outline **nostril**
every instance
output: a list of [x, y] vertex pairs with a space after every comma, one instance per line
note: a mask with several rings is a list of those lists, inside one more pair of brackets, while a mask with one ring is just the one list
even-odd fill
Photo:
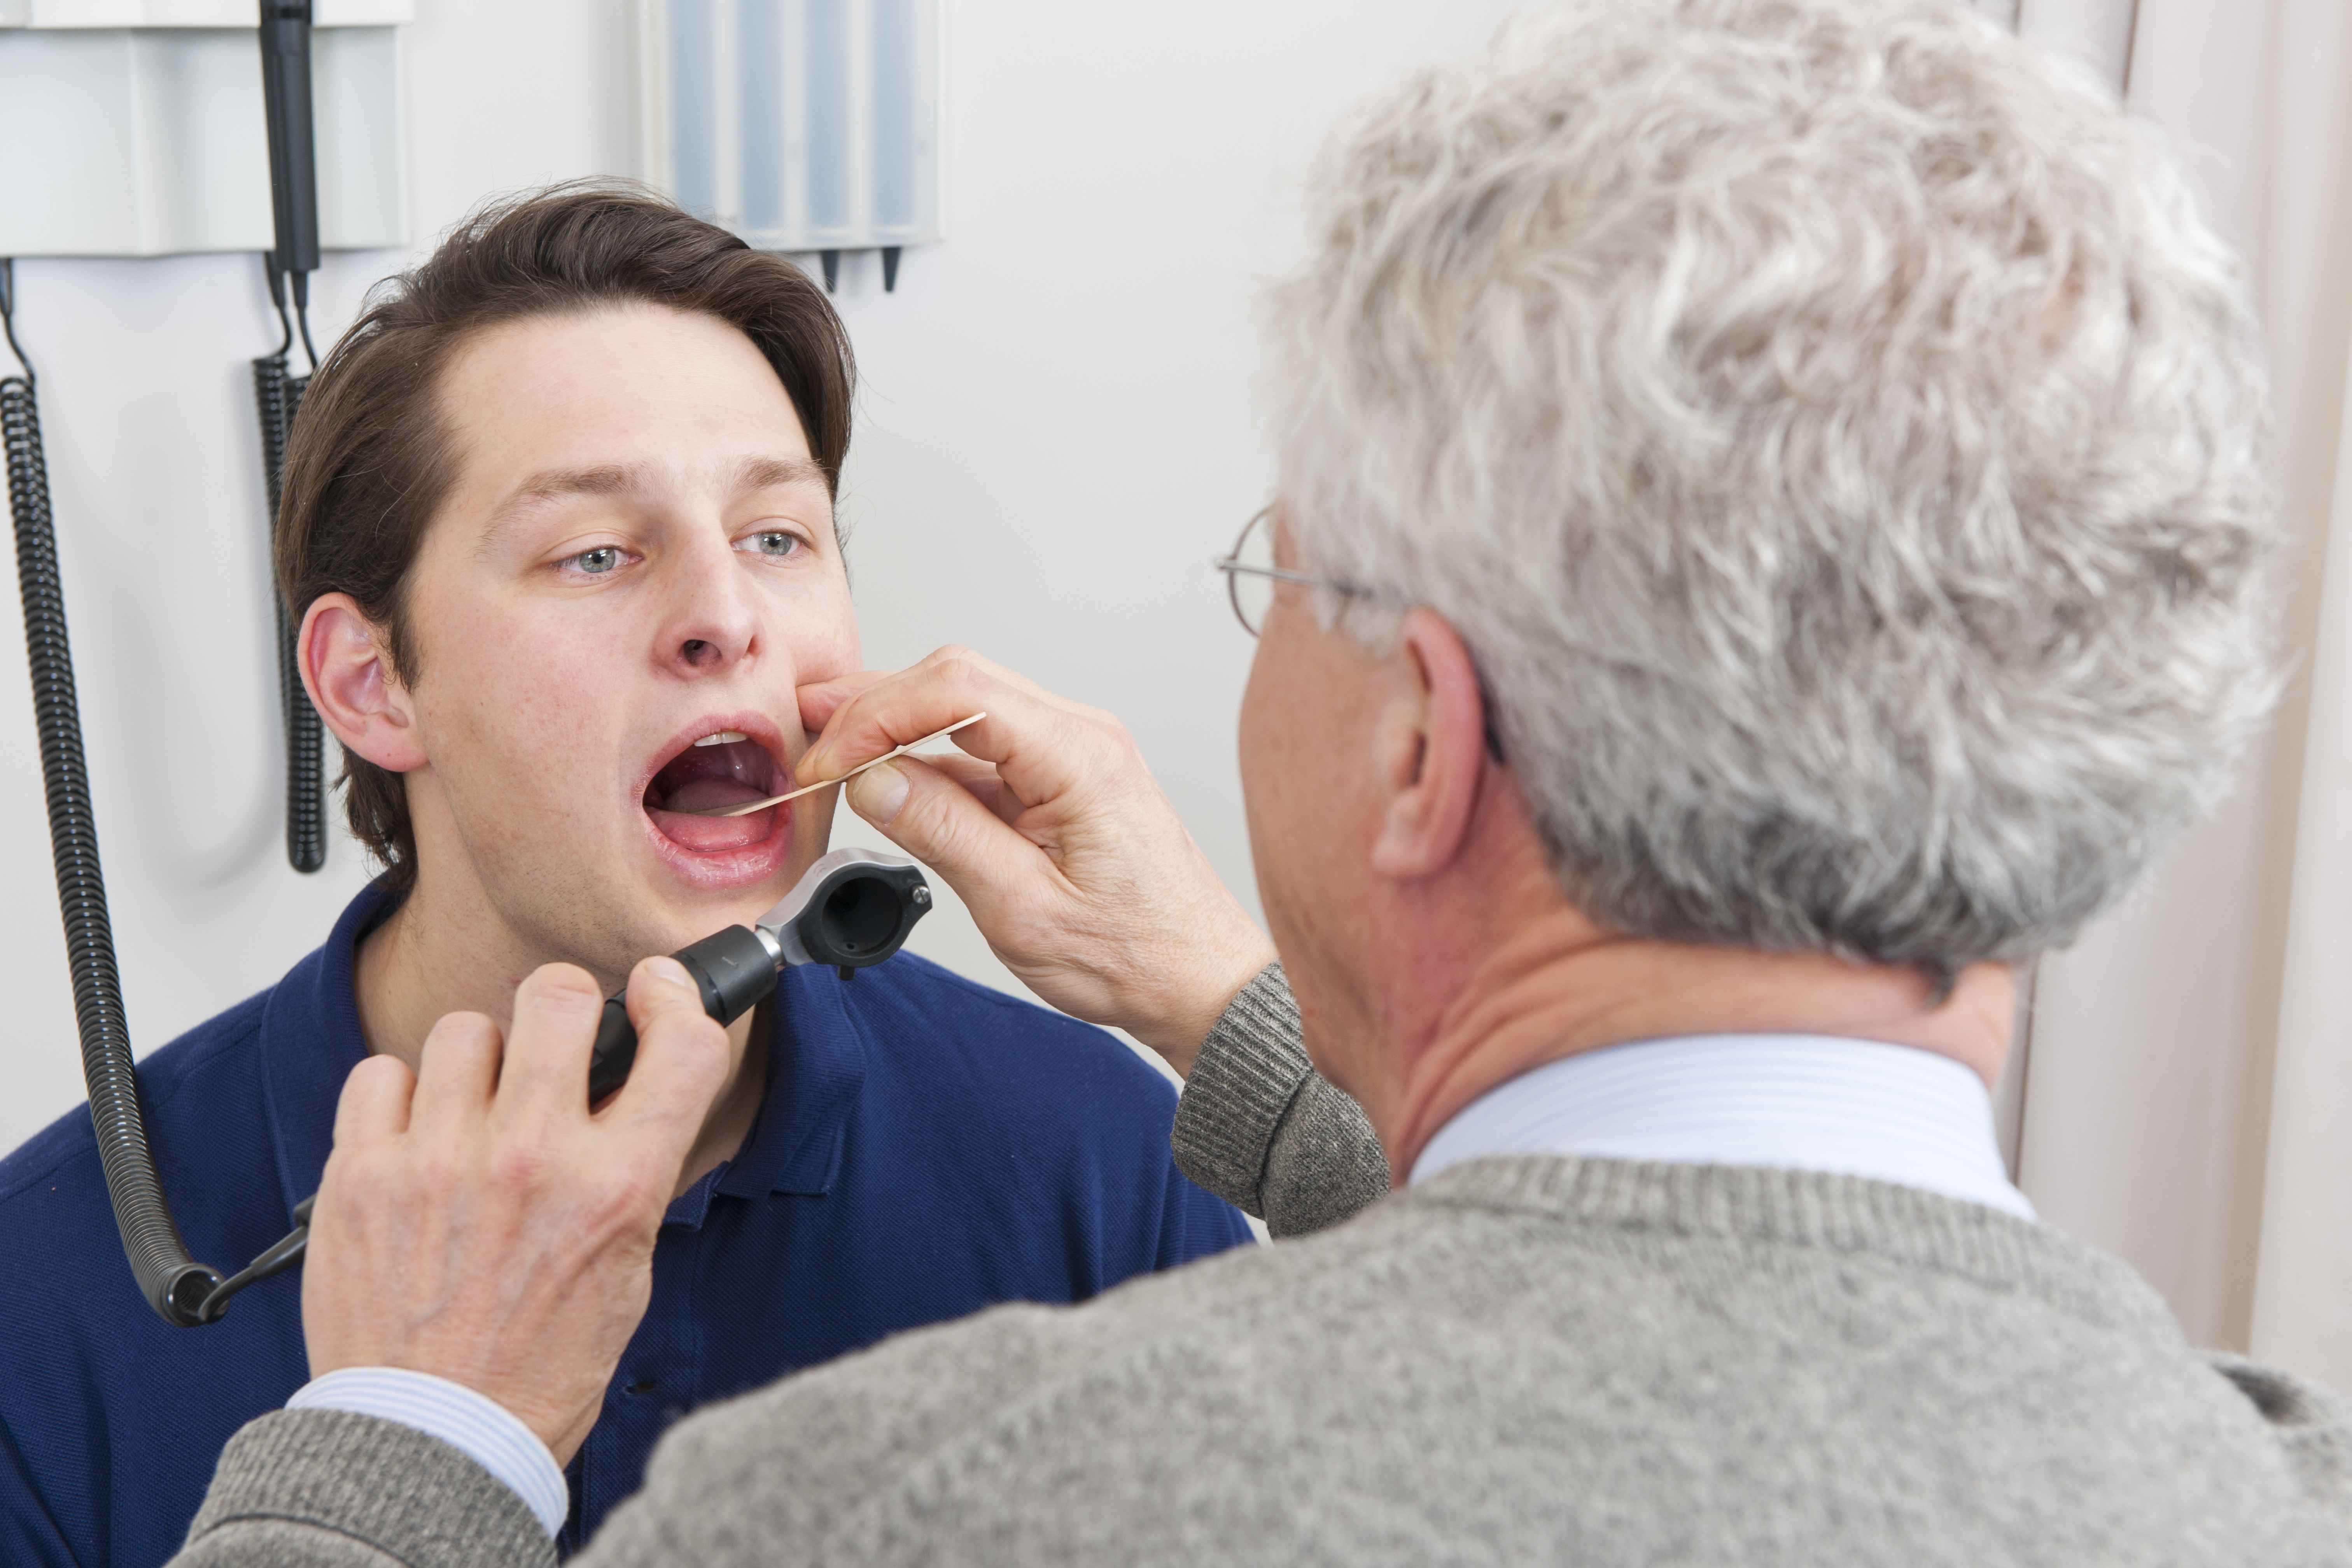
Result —
[[682, 645], [681, 655], [689, 665], [698, 665], [707, 660], [715, 651], [711, 644], [702, 639], [688, 639]]

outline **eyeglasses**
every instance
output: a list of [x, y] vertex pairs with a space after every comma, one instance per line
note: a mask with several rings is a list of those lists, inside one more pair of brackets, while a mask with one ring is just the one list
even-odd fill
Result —
[[1273, 505], [1255, 513], [1244, 527], [1231, 553], [1213, 561], [1214, 567], [1226, 575], [1231, 605], [1241, 626], [1254, 637], [1258, 636], [1278, 583], [1321, 588], [1349, 597], [1370, 597], [1373, 590], [1331, 578], [1283, 568], [1276, 564]]
[[[1250, 518], [1231, 552], [1213, 561], [1213, 567], [1226, 575], [1231, 605], [1244, 629], [1256, 638], [1273, 600], [1276, 585], [1284, 583], [1324, 589], [1349, 598], [1377, 597], [1375, 589], [1340, 580], [1280, 567], [1276, 563], [1276, 531], [1272, 520], [1276, 508], [1267, 506]], [[1499, 764], [1506, 760], [1496, 720], [1496, 708], [1482, 673], [1476, 677], [1484, 712], [1484, 740], [1490, 757]]]

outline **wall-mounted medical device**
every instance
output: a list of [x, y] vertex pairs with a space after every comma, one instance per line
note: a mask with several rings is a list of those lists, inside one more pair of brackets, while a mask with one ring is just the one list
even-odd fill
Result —
[[[406, 204], [398, 26], [412, 17], [415, 0], [0, 0], [0, 102], [9, 106], [11, 133], [0, 157], [0, 257], [155, 256], [207, 250], [259, 252], [281, 331], [279, 345], [252, 361], [269, 518], [276, 515], [283, 456], [307, 378], [289, 363], [298, 335], [310, 368], [318, 363], [308, 317], [308, 281], [324, 249], [404, 246]], [[324, 865], [327, 841], [323, 732], [294, 666], [292, 626], [279, 604], [274, 608], [286, 764], [286, 844], [289, 865], [309, 873]]]
[[940, 120], [943, 51], [940, 0], [633, 0], [636, 174], [693, 213], [727, 227], [760, 249], [819, 255], [831, 289], [844, 251], [878, 251], [886, 289], [895, 287], [900, 248], [940, 239], [944, 207]]
[[[146, 256], [211, 250], [261, 252], [281, 342], [253, 363], [268, 492], [275, 514], [284, 448], [305, 382], [288, 363], [298, 332], [313, 370], [307, 281], [323, 246], [396, 247], [405, 240], [396, 24], [408, 18], [409, 0], [0, 0], [0, 100], [10, 111], [11, 134], [0, 150], [0, 435], [53, 853], [93, 1125], [110, 1199], [133, 1276], [157, 1312], [183, 1326], [213, 1321], [236, 1290], [290, 1266], [303, 1249], [302, 1228], [228, 1279], [190, 1258], [162, 1192], [146, 1141], [100, 859], [48, 490], [35, 370], [16, 332], [16, 256]], [[288, 620], [277, 613], [288, 735], [288, 853], [295, 868], [310, 872], [324, 862], [325, 834], [318, 720], [292, 668]]]
[[[257, 66], [257, 0], [0, 0], [0, 103], [8, 106], [7, 155], [0, 158], [0, 257], [149, 257], [188, 252], [269, 251], [276, 241], [261, 74]], [[315, 0], [313, 48], [320, 243], [327, 249], [405, 247], [407, 199], [398, 26], [414, 18], [414, 0]]]

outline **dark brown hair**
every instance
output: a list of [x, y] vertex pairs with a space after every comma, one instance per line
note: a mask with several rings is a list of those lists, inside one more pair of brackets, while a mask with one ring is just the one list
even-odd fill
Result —
[[[289, 439], [273, 542], [278, 585], [295, 621], [323, 594], [346, 593], [387, 637], [395, 672], [411, 683], [419, 677], [417, 647], [404, 616], [405, 587], [427, 526], [452, 482], [454, 441], [436, 403], [439, 373], [471, 332], [496, 323], [612, 304], [647, 302], [713, 316], [740, 329], [766, 356], [788, 394], [829, 488], [835, 489], [850, 437], [854, 362], [845, 330], [822, 290], [788, 258], [761, 251], [633, 184], [593, 180], [562, 184], [492, 203], [458, 226], [422, 265], [381, 285], [312, 378]], [[345, 751], [343, 778], [350, 826], [403, 890], [415, 883], [415, 844], [402, 778]]]

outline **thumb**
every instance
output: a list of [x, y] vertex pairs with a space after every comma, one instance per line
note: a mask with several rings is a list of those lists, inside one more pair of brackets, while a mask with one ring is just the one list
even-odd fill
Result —
[[732, 1056], [724, 1027], [704, 1012], [699, 990], [676, 958], [659, 954], [639, 961], [626, 987], [626, 1006], [640, 1040], [635, 1068], [606, 1111], [614, 1123], [639, 1126], [656, 1140], [675, 1139], [680, 1162], [726, 1082]]
[[902, 757], [867, 770], [847, 782], [845, 791], [850, 807], [907, 853], [936, 870], [975, 911], [1014, 894], [1025, 883], [1049, 873], [1050, 863], [1034, 844], [1007, 825], [989, 805], [939, 770], [910, 757]]

